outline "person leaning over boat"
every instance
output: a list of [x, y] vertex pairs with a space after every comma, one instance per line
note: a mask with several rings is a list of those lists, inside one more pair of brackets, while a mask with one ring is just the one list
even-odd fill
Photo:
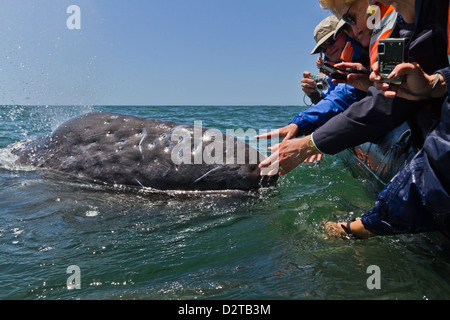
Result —
[[[362, 99], [366, 96], [365, 92], [345, 83], [334, 84], [333, 89], [328, 92], [316, 105], [296, 115], [292, 121], [286, 126], [277, 130], [278, 135], [288, 140], [295, 136], [309, 134], [333, 117], [338, 114], [345, 111], [353, 103]], [[316, 29], [315, 34], [327, 33], [318, 42], [312, 53], [318, 53], [326, 43], [329, 38], [337, 33], [338, 41], [347, 40], [345, 47], [341, 45], [332, 49], [331, 55], [332, 59], [337, 59], [337, 57], [346, 54], [348, 61], [356, 61], [369, 64], [368, 56], [363, 47], [343, 31], [344, 29], [335, 16], [331, 16], [322, 21]], [[351, 49], [351, 54], [346, 53], [342, 49], [338, 52], [339, 48], [346, 48]], [[255, 137], [259, 139], [267, 139], [268, 133]], [[313, 162], [316, 158], [313, 155], [308, 162]], [[328, 46], [324, 51], [328, 52]], [[320, 154], [317, 160], [320, 161]], [[273, 135], [272, 131], [269, 135]]]
[[[345, 111], [333, 117], [311, 134], [298, 139], [292, 139], [300, 135], [286, 134], [286, 127], [267, 133], [264, 138], [270, 137], [274, 133], [278, 133], [282, 137], [287, 136], [281, 143], [270, 148], [273, 154], [259, 164], [260, 168], [269, 168], [263, 171], [269, 175], [285, 175], [309, 158], [316, 154], [336, 154], [348, 148], [354, 147], [367, 142], [375, 142], [408, 120], [415, 126], [418, 113], [422, 118], [429, 117], [436, 106], [439, 108], [442, 104], [443, 99], [432, 99], [424, 101], [409, 101], [398, 97], [393, 99], [385, 97], [383, 92], [372, 86], [367, 88], [368, 92], [367, 96], [361, 100], [354, 103]], [[427, 12], [422, 12], [417, 22], [418, 26], [414, 28], [414, 19], [403, 18], [400, 14], [396, 19], [397, 24], [392, 27], [392, 36], [407, 38], [406, 53], [408, 60], [419, 62], [426, 73], [431, 74], [438, 70], [448, 66], [448, 61], [443, 62], [440, 48], [443, 46], [443, 40], [446, 36], [441, 29], [437, 28], [433, 20], [442, 20], [442, 0], [433, 1], [421, 0], [416, 0], [416, 5], [420, 7], [428, 6]], [[372, 41], [371, 31], [367, 26], [367, 21], [370, 17], [367, 11], [368, 0], [319, 0], [323, 6], [326, 1], [330, 9], [349, 23], [354, 31], [357, 40], [364, 46], [369, 46]], [[429, 122], [420, 130], [412, 130], [416, 149], [421, 148], [423, 144], [418, 137], [428, 130]], [[381, 34], [389, 36], [389, 30]], [[382, 23], [390, 20], [382, 19]], [[368, 81], [363, 81], [364, 87]], [[383, 26], [390, 27], [389, 23]]]
[[[441, 118], [431, 132], [427, 135], [423, 147], [405, 168], [398, 173], [378, 196], [375, 207], [363, 214], [360, 220], [352, 221], [342, 224], [328, 224], [328, 227], [342, 235], [347, 234], [361, 238], [365, 238], [376, 235], [388, 235], [417, 233], [439, 231], [449, 235], [450, 231], [450, 90], [450, 67], [442, 69], [431, 75], [427, 74], [418, 63], [400, 63], [387, 78], [396, 79], [402, 76], [406, 76], [404, 84], [398, 85], [384, 83], [378, 73], [378, 64], [374, 66], [371, 80], [375, 81], [377, 87], [385, 92], [386, 96], [390, 98], [400, 97], [413, 101], [435, 98], [446, 97], [441, 109]], [[450, 16], [445, 20], [440, 20], [442, 30], [450, 26]], [[447, 36], [447, 47], [446, 54], [450, 54], [450, 44]], [[447, 7], [446, 11], [450, 13], [449, 1], [442, 1]], [[394, 2], [389, 0], [383, 0], [384, 4]], [[418, 8], [422, 10], [427, 10], [426, 6]], [[410, 7], [410, 11], [414, 12], [414, 7]]]
[[[334, 154], [369, 141], [375, 141], [403, 123], [415, 110], [408, 104], [386, 98], [381, 91], [374, 89], [368, 77], [359, 85], [358, 81], [352, 81], [361, 89], [367, 91], [367, 95], [350, 106], [343, 112], [334, 116], [312, 133], [305, 134], [305, 137], [298, 139], [292, 139], [303, 135], [291, 125], [271, 132], [260, 138], [268, 138], [275, 134], [285, 138], [281, 143], [270, 148], [273, 154], [260, 164], [260, 168], [269, 167], [263, 171], [269, 175], [285, 175], [309, 158], [317, 154]], [[322, 5], [328, 4], [327, 8], [350, 25], [356, 40], [364, 47], [369, 47], [372, 39], [372, 30], [368, 29], [367, 22], [369, 16], [367, 9], [368, 4], [367, 0], [326, 0], [319, 0]], [[395, 27], [387, 26], [393, 28], [392, 32], [396, 32], [403, 37], [407, 37], [413, 28], [400, 19], [399, 23]], [[347, 79], [352, 78], [350, 74]], [[392, 108], [395, 102], [396, 107]]]
[[[316, 44], [310, 55], [321, 54], [316, 61], [318, 69], [326, 62], [333, 65], [343, 61], [352, 62], [360, 62], [367, 61], [368, 55], [367, 49], [363, 49], [360, 44], [353, 39], [351, 30], [349, 31], [344, 21], [340, 21], [336, 16], [332, 15], [321, 21], [314, 31], [314, 37]], [[329, 87], [326, 92], [319, 90], [314, 76], [311, 72], [305, 71], [301, 83], [301, 87], [303, 91], [310, 99], [313, 104], [317, 104], [338, 86], [331, 78], [327, 77]], [[324, 58], [321, 57], [324, 53]]]
[[[334, 154], [343, 150], [380, 137], [410, 118], [411, 115], [415, 116], [423, 110], [440, 102], [442, 107], [442, 99], [428, 99], [424, 101], [412, 101], [399, 97], [386, 97], [383, 91], [371, 87], [366, 98], [354, 104], [345, 112], [334, 117], [324, 125], [314, 132], [314, 137], [320, 132], [316, 139], [310, 136], [299, 139], [285, 140], [271, 149], [275, 152], [266, 160], [260, 163], [260, 167], [270, 167], [272, 171], [268, 170], [269, 175], [276, 174], [279, 166], [279, 175], [284, 175], [313, 155], [324, 152]], [[398, 2], [397, 10], [403, 14], [404, 25], [400, 24], [400, 33], [409, 29], [411, 25], [415, 27], [407, 46], [406, 55], [410, 61], [419, 63], [426, 74], [432, 74], [438, 70], [448, 67], [447, 52], [447, 14], [442, 14], [448, 12], [448, 0], [406, 0]], [[341, 0], [329, 1], [321, 0], [322, 5], [326, 2], [333, 11], [347, 20], [362, 44], [372, 41], [368, 37], [367, 20], [369, 16], [367, 12], [367, 0]], [[349, 223], [350, 230], [357, 233], [362, 224], [361, 220]], [[412, 15], [408, 8], [415, 9]], [[338, 228], [343, 229], [339, 223]]]
[[[311, 54], [324, 53], [325, 55], [325, 60], [334, 63], [340, 62], [341, 54], [345, 46], [345, 37], [342, 32], [344, 25], [339, 25], [339, 20], [334, 16], [329, 16], [320, 22], [316, 27], [314, 31], [314, 38], [317, 44]], [[303, 74], [303, 78], [301, 81], [301, 87], [303, 91], [309, 98], [313, 104], [317, 104], [333, 90], [334, 90], [337, 84], [333, 83], [329, 77], [327, 80], [329, 87], [325, 93], [324, 90], [320, 90], [312, 72], [305, 71]], [[319, 57], [317, 60], [318, 69], [321, 62], [322, 64], [323, 58]]]

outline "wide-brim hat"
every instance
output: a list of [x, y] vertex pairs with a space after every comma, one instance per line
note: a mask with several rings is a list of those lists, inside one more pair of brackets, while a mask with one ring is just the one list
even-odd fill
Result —
[[323, 44], [327, 42], [330, 38], [334, 38], [344, 29], [346, 25], [345, 21], [339, 19], [334, 15], [326, 18], [315, 28], [314, 33], [314, 37], [317, 43], [313, 50], [310, 54], [315, 54], [320, 53], [320, 49]]

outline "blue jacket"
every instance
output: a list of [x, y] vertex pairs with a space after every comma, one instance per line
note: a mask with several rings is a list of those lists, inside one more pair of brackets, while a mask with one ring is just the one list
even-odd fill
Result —
[[291, 123], [295, 123], [299, 128], [299, 136], [307, 135], [313, 132], [333, 117], [338, 114], [345, 111], [349, 106], [365, 97], [366, 93], [347, 84], [338, 84], [335, 89], [330, 91], [328, 95], [317, 104], [307, 110], [296, 115]]
[[[447, 96], [442, 106], [441, 113], [441, 118], [426, 137], [422, 148], [405, 168], [398, 173], [378, 196], [375, 206], [363, 215], [361, 220], [365, 228], [377, 235], [386, 235], [440, 231], [449, 234], [450, 230], [450, 96], [450, 66], [436, 71], [444, 76], [447, 86]], [[445, 40], [437, 41], [435, 46], [428, 46], [433, 49], [439, 49], [438, 53], [430, 50], [422, 50], [422, 55], [430, 54], [428, 62], [439, 59], [448, 66], [447, 55], [447, 15], [441, 13], [448, 12], [449, 0], [416, 0], [416, 33], [420, 35], [427, 34], [424, 30], [431, 26], [436, 37], [445, 35]]]
[[315, 105], [317, 104], [326, 97], [336, 88], [338, 84], [331, 81], [333, 80], [329, 77], [328, 76], [327, 80], [329, 87], [327, 91], [326, 92], [322, 91], [316, 91], [312, 93], [309, 97], [312, 103]]
[[[368, 48], [362, 48], [360, 44], [355, 40], [347, 36], [346, 40], [352, 49], [351, 58], [351, 62], [356, 62], [361, 63], [366, 66], [370, 65], [369, 59]], [[317, 91], [310, 95], [310, 99], [313, 104], [317, 104], [323, 99], [329, 95], [339, 84], [332, 82], [332, 78], [328, 77], [328, 82], [330, 86], [327, 92]], [[327, 60], [325, 56], [325, 61]]]
[[[361, 100], [368, 94], [347, 84], [335, 84], [330, 77], [329, 79], [330, 87], [326, 92], [318, 92], [310, 97], [311, 101], [316, 105], [297, 115], [290, 123], [295, 123], [299, 128], [299, 136], [310, 134], [329, 120], [338, 114], [343, 112], [355, 102]], [[353, 49], [352, 58], [352, 62], [358, 62], [368, 66], [369, 60], [367, 49], [363, 49], [357, 41], [347, 36], [347, 43], [350, 43]]]
[[427, 136], [423, 147], [406, 167], [399, 172], [378, 196], [375, 206], [363, 215], [361, 220], [365, 228], [377, 235], [388, 235], [440, 231], [450, 236], [450, 109], [450, 67], [439, 71], [444, 76], [447, 84], [448, 96], [442, 107], [441, 120], [435, 129]]

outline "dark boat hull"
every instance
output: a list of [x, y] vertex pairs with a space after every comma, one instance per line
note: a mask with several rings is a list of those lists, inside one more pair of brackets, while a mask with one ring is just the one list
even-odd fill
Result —
[[392, 131], [383, 138], [374, 143], [366, 143], [356, 147], [343, 151], [338, 155], [357, 177], [361, 177], [370, 181], [375, 187], [380, 192], [390, 180], [414, 157], [415, 153], [412, 146], [411, 139], [411, 130], [406, 123]]
[[[395, 129], [378, 141], [373, 143], [366, 143], [350, 149], [345, 150], [338, 155], [352, 172], [355, 177], [365, 179], [374, 190], [375, 193], [379, 193], [390, 181], [395, 175], [407, 165], [416, 154], [412, 145], [411, 134], [411, 130], [408, 124], [404, 124]], [[426, 235], [422, 233], [422, 236], [431, 241], [434, 245], [447, 252], [450, 252], [450, 235], [439, 232], [435, 232]]]

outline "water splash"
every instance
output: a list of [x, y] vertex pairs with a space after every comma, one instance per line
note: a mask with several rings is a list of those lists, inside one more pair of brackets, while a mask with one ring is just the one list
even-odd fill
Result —
[[0, 134], [2, 130], [8, 131], [8, 135], [2, 133], [2, 136], [8, 136], [18, 141], [43, 135], [48, 134], [60, 126], [64, 122], [79, 115], [93, 111], [94, 107], [90, 106], [51, 106], [47, 105], [43, 106], [21, 106], [15, 105], [9, 106], [0, 106], [0, 120], [4, 119], [8, 126], [0, 129]]
[[0, 168], [8, 170], [13, 170], [18, 168], [19, 167], [15, 164], [18, 159], [18, 156], [14, 155], [11, 151], [15, 148], [19, 148], [25, 144], [26, 143], [20, 142], [13, 145], [3, 149], [0, 149]]

